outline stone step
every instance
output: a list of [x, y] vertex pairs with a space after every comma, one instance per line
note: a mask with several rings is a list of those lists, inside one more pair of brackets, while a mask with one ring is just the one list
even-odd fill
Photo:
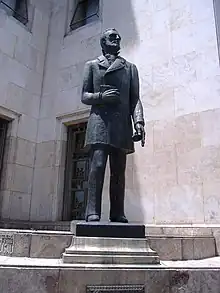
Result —
[[141, 265], [145, 267], [150, 264], [159, 264], [159, 260], [158, 257], [154, 256], [134, 255], [107, 255], [99, 254], [101, 255], [96, 255], [90, 254], [92, 255], [86, 254], [88, 255], [76, 254], [73, 255], [65, 253], [63, 255], [63, 260], [65, 263], [80, 264], [114, 264], [129, 265], [133, 265], [133, 266], [137, 265]]
[[15, 220], [17, 221], [7, 220], [3, 220], [5, 221], [0, 221], [0, 229], [8, 229], [27, 230], [38, 230], [61, 231], [65, 231], [69, 232], [70, 230], [70, 221], [58, 221], [52, 222], [36, 221], [38, 222], [32, 221], [23, 221]]
[[[210, 225], [204, 224], [146, 224], [145, 227], [145, 232], [146, 236], [151, 235], [157, 235], [162, 236], [160, 235], [177, 236], [212, 236], [216, 232], [220, 232], [220, 224], [208, 224]], [[5, 229], [28, 230], [32, 230], [61, 231], [65, 231], [69, 232], [70, 230], [74, 235], [74, 230], [77, 223], [84, 221], [59, 221], [51, 222], [37, 221], [39, 222], [33, 221], [21, 221], [17, 220], [15, 221], [9, 220], [0, 221], [0, 229]]]
[[195, 260], [213, 257], [217, 255], [215, 238], [212, 236], [202, 237], [198, 236], [188, 237], [183, 237], [156, 236], [158, 237], [149, 236], [149, 244], [152, 249], [158, 252], [160, 259], [165, 260]]
[[[187, 293], [196, 292], [207, 292], [218, 293], [220, 281], [220, 257], [200, 261], [162, 262], [161, 265], [150, 265], [145, 269], [141, 269], [137, 266], [105, 265], [97, 265], [65, 264], [57, 259], [40, 259], [26, 258], [0, 257], [0, 293], [11, 293], [29, 292], [50, 293], [54, 292], [61, 293], [92, 292], [87, 290], [92, 286], [98, 288], [97, 292], [137, 292], [131, 289], [132, 286], [137, 288], [144, 287], [143, 292], [153, 293], [160, 292], [166, 293], [183, 292]], [[130, 290], [124, 291], [116, 291], [120, 288], [121, 289], [125, 288]]]
[[[73, 234], [71, 232], [59, 231], [48, 231], [20, 230], [0, 229], [0, 255], [7, 256], [42, 258], [61, 258], [63, 253], [67, 247], [69, 247], [71, 243]], [[181, 236], [181, 237], [162, 234], [163, 235], [149, 235], [148, 238], [150, 247], [158, 253], [161, 260], [181, 260], [200, 259], [217, 256], [215, 239], [212, 234], [205, 236]]]
[[60, 258], [66, 247], [68, 247], [71, 243], [72, 237], [72, 233], [68, 232], [49, 231], [45, 231], [19, 230], [14, 230], [0, 229], [0, 255], [9, 256], [23, 257], [42, 258]]
[[[95, 266], [92, 264], [79, 264], [63, 263], [62, 259], [54, 258], [38, 258], [16, 257], [0, 256], [0, 269], [9, 267], [12, 268], [19, 268], [17, 269], [24, 268], [44, 268], [48, 269], [53, 268], [57, 269], [61, 268], [68, 269], [66, 268], [75, 269], [83, 269], [87, 268], [93, 270], [94, 268], [99, 269], [103, 269], [107, 270], [110, 269], [119, 268], [117, 269], [123, 268], [123, 265], [107, 264], [98, 264]], [[208, 269], [206, 270], [218, 269], [220, 274], [220, 256], [216, 257], [208, 258], [200, 260], [175, 261], [161, 261], [160, 266], [154, 265], [149, 264], [146, 269], [152, 270], [157, 269], [155, 270], [174, 269], [190, 270], [193, 269]], [[126, 268], [129, 269], [139, 268], [142, 269], [142, 266], [134, 265], [127, 265]]]

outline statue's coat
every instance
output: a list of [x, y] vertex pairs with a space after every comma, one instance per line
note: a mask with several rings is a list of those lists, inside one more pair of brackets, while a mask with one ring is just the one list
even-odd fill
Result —
[[[101, 56], [96, 59], [86, 63], [84, 71], [84, 75], [82, 95], [82, 104], [91, 105], [91, 112], [88, 122], [85, 143], [85, 147], [89, 148], [95, 144], [106, 144], [123, 150], [127, 153], [134, 153], [134, 144], [132, 140], [133, 131], [132, 124], [132, 117], [134, 124], [138, 122], [144, 123], [143, 110], [141, 102], [139, 98], [139, 81], [138, 72], [136, 66], [119, 56], [110, 66], [107, 59], [105, 56]], [[107, 104], [102, 101], [99, 94], [100, 90], [100, 85], [108, 85], [115, 86], [120, 92], [120, 104]]]

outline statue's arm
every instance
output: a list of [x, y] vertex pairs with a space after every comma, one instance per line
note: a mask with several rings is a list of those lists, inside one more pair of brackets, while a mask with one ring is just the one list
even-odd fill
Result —
[[144, 127], [145, 122], [144, 121], [143, 107], [139, 96], [139, 77], [137, 68], [133, 63], [131, 66], [131, 71], [130, 90], [130, 94], [131, 110], [131, 114], [133, 119], [134, 125], [138, 123], [141, 123]]
[[81, 99], [82, 103], [86, 104], [87, 105], [91, 105], [102, 104], [102, 101], [101, 96], [99, 92], [95, 93], [94, 92], [93, 81], [92, 62], [90, 61], [85, 64], [84, 71], [83, 84], [82, 91], [82, 95]]

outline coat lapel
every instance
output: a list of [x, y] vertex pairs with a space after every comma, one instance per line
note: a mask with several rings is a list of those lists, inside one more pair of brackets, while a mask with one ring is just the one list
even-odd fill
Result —
[[107, 69], [110, 67], [108, 66], [110, 66], [108, 61], [106, 57], [105, 59], [105, 56], [101, 55], [103, 56], [98, 57], [98, 62], [99, 66], [103, 67]]
[[124, 68], [125, 64], [125, 59], [121, 58], [123, 57], [118, 57], [109, 67], [106, 72], [106, 74], [110, 72], [111, 72]]
[[116, 59], [110, 66], [109, 63], [106, 57], [102, 55], [103, 56], [98, 57], [98, 62], [99, 60], [98, 64], [103, 67], [107, 69], [105, 73], [106, 74], [113, 71], [118, 70], [122, 68], [124, 68], [126, 60], [121, 57], [116, 58]]

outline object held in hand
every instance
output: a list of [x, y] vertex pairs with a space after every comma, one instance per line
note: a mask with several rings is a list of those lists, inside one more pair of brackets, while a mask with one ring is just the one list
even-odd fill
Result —
[[116, 87], [111, 85], [100, 85], [100, 92], [103, 93], [108, 90], [115, 89], [116, 89]]
[[120, 103], [120, 93], [118, 89], [114, 86], [110, 85], [101, 85], [100, 88], [100, 93], [102, 101], [108, 104], [110, 104], [115, 105]]
[[142, 139], [142, 134], [143, 133], [139, 132], [136, 131], [132, 137], [132, 140], [135, 142], [141, 141]]

